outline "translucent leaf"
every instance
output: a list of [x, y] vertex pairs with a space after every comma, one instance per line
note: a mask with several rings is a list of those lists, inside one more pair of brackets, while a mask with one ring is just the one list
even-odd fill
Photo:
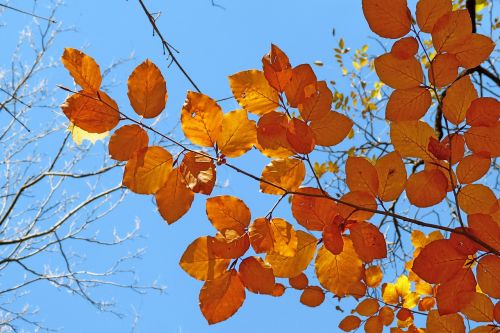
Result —
[[292, 69], [291, 65], [287, 56], [280, 48], [273, 44], [271, 44], [271, 51], [262, 58], [263, 67], [264, 75], [270, 85], [278, 91], [282, 93], [290, 81], [292, 76]]
[[221, 152], [225, 156], [234, 158], [242, 155], [253, 147], [257, 141], [256, 122], [248, 119], [246, 110], [235, 110], [224, 115], [222, 122], [222, 130], [217, 139], [217, 145]]
[[251, 244], [256, 253], [275, 253], [284, 256], [290, 257], [295, 255], [297, 250], [298, 240], [297, 235], [292, 225], [283, 219], [279, 218], [274, 218], [270, 220], [266, 218], [257, 218], [251, 225], [249, 229], [249, 233]]
[[395, 89], [406, 89], [418, 87], [419, 85], [423, 83], [423, 71], [420, 63], [413, 57], [406, 59], [402, 59], [395, 57], [392, 53], [387, 53], [376, 58], [374, 63], [377, 74], [382, 82]]
[[474, 100], [478, 97], [477, 92], [470, 79], [469, 74], [456, 81], [448, 89], [445, 97], [443, 100], [443, 115], [453, 124], [457, 125], [464, 121], [466, 116], [466, 113], [472, 102]]
[[500, 281], [500, 258], [492, 254], [483, 257], [479, 260], [477, 268], [477, 280], [480, 287], [482, 291], [490, 296], [500, 300], [500, 289], [498, 288]]
[[494, 306], [490, 298], [486, 295], [482, 293], [474, 292], [470, 292], [471, 296], [467, 295], [466, 296], [467, 299], [471, 298], [470, 299], [465, 307], [462, 308], [461, 311], [468, 319], [478, 322], [493, 322], [494, 318], [493, 314]]
[[416, 18], [418, 25], [422, 31], [428, 33], [432, 32], [434, 26], [438, 19], [444, 15], [452, 11], [452, 4], [450, 0], [421, 0], [417, 2], [416, 13]]
[[212, 159], [210, 158], [194, 152], [187, 152], [179, 168], [187, 185], [193, 192], [210, 195], [216, 182], [216, 168]]
[[461, 269], [464, 264], [466, 259], [466, 255], [462, 254], [455, 249], [449, 240], [436, 240], [425, 246], [413, 263], [412, 271], [429, 283], [441, 283], [449, 280]]
[[309, 98], [315, 94], [318, 89], [316, 76], [310, 65], [306, 64], [302, 64], [293, 68], [292, 72], [292, 76], [291, 80], [286, 87], [285, 92], [288, 104], [292, 107], [298, 107], [298, 105], [304, 103]]
[[308, 154], [314, 150], [315, 144], [315, 137], [313, 132], [307, 123], [301, 120], [296, 118], [292, 118], [289, 123], [286, 132], [287, 140], [290, 145], [295, 152], [301, 154]]
[[288, 117], [283, 113], [272, 111], [262, 116], [259, 120], [257, 126], [257, 141], [258, 143], [257, 148], [266, 156], [274, 158], [281, 158], [290, 156], [294, 154], [292, 148], [288, 142], [287, 137]]
[[181, 127], [186, 137], [194, 144], [205, 147], [212, 147], [217, 141], [222, 129], [223, 113], [219, 105], [211, 98], [203, 94], [191, 91], [189, 91], [185, 102], [181, 111]]
[[182, 174], [178, 169], [174, 169], [170, 173], [164, 186], [157, 191], [155, 195], [158, 209], [162, 217], [166, 220], [168, 224], [172, 224], [182, 217], [190, 208], [195, 195], [187, 186], [184, 181]]
[[347, 316], [340, 322], [338, 327], [342, 330], [346, 332], [349, 332], [354, 330], [358, 328], [361, 324], [361, 319], [356, 316], [351, 315]]
[[202, 313], [210, 325], [223, 321], [227, 319], [237, 312], [242, 305], [245, 299], [245, 292], [244, 287], [237, 272], [234, 269], [226, 272], [221, 276], [213, 280], [207, 280], [200, 291], [199, 299], [200, 307]]
[[344, 237], [344, 249], [339, 255], [335, 255], [328, 250], [323, 246], [318, 250], [318, 254], [315, 261], [316, 274], [321, 285], [326, 289], [330, 291], [337, 296], [342, 297], [349, 293], [349, 287], [361, 279], [362, 269], [362, 262], [355, 251], [352, 242], [349, 238]]
[[432, 101], [430, 92], [426, 88], [417, 87], [415, 88], [394, 90], [391, 95], [387, 104], [385, 116], [387, 120], [394, 121], [403, 121], [418, 120], [424, 116], [430, 107]]
[[344, 115], [334, 111], [329, 111], [324, 117], [319, 120], [315, 120], [311, 121], [310, 126], [314, 134], [316, 140], [316, 144], [322, 146], [333, 146], [338, 144], [343, 141], [352, 129], [353, 123], [351, 119]]
[[210, 239], [211, 238], [206, 236], [198, 238], [191, 243], [185, 251], [180, 260], [180, 265], [183, 270], [195, 279], [202, 280], [213, 280], [224, 275], [226, 273], [226, 269], [230, 262], [230, 259], [218, 258], [214, 255]]
[[436, 158], [428, 151], [429, 142], [431, 137], [436, 138], [434, 130], [427, 123], [419, 121], [405, 121], [403, 122], [395, 122], [391, 124], [390, 133], [391, 141], [393, 144], [395, 149], [399, 152], [402, 157], [414, 157], [432, 161]]
[[437, 310], [431, 310], [428, 314], [426, 322], [426, 332], [433, 333], [433, 332], [440, 333], [438, 332], [457, 333], [465, 333], [465, 326], [462, 317], [458, 314], [452, 314], [440, 316]]
[[316, 307], [323, 303], [324, 299], [325, 299], [325, 295], [323, 291], [320, 287], [316, 286], [310, 286], [306, 288], [305, 288], [302, 293], [300, 299], [301, 303], [310, 307]]
[[402, 160], [398, 152], [392, 152], [383, 156], [376, 161], [375, 168], [377, 172], [379, 185], [378, 196], [382, 201], [391, 201], [397, 199], [404, 189], [406, 185], [406, 169]]
[[117, 125], [120, 120], [120, 115], [116, 102], [105, 93], [101, 91], [80, 91], [67, 98], [65, 102], [61, 105], [61, 109], [70, 121], [72, 123], [76, 126], [90, 133], [103, 133], [111, 130]]
[[468, 214], [483, 213], [488, 213], [493, 211], [497, 206], [497, 200], [495, 195], [492, 190], [488, 187], [484, 185], [480, 184], [469, 184], [460, 189], [457, 196], [457, 200], [459, 205], [462, 210]]
[[328, 87], [325, 81], [319, 81], [317, 84], [317, 91], [313, 95], [309, 97], [302, 103], [298, 105], [298, 108], [301, 116], [304, 121], [320, 120], [324, 117], [330, 112], [333, 99], [333, 95], [331, 91]]
[[346, 174], [346, 183], [351, 191], [362, 191], [370, 193], [374, 196], [377, 196], [379, 184], [377, 172], [374, 166], [365, 157], [359, 157], [351, 156], [347, 158], [345, 170]]
[[[307, 229], [321, 231], [329, 221], [332, 221], [338, 213], [336, 203], [332, 200], [325, 198], [294, 194], [291, 201], [292, 205], [292, 213], [298, 223]], [[297, 190], [299, 192], [320, 196], [324, 195], [319, 188], [305, 187]]]
[[[274, 160], [264, 168], [261, 177], [264, 181], [261, 180], [260, 184], [260, 188], [263, 193], [281, 195], [285, 193], [285, 191], [293, 191], [299, 187], [304, 179], [306, 171], [303, 161], [298, 159], [288, 158], [286, 159], [278, 159]], [[272, 185], [276, 185], [282, 188], [281, 189]]]
[[493, 125], [493, 127], [500, 117], [500, 101], [494, 98], [490, 97], [482, 97], [476, 99], [472, 101], [466, 113], [466, 121], [468, 125], [475, 126], [484, 126], [489, 127]]
[[206, 204], [206, 210], [207, 216], [211, 223], [218, 231], [223, 232], [228, 229], [237, 231], [236, 232], [240, 235], [244, 233], [250, 222], [251, 214], [249, 209], [241, 199], [233, 196], [223, 195], [225, 196], [218, 196], [207, 199]]
[[170, 153], [162, 147], [154, 146], [143, 148], [135, 152], [126, 164], [123, 177], [123, 185], [125, 186], [135, 193], [144, 194], [153, 194], [163, 187], [167, 181], [172, 168], [172, 157]]
[[433, 27], [431, 34], [434, 47], [437, 52], [443, 52], [445, 51], [452, 52], [453, 48], [463, 44], [467, 38], [472, 32], [472, 26], [469, 14], [467, 10], [463, 9], [464, 10], [458, 10], [451, 12], [445, 14], [439, 18]]
[[372, 267], [368, 267], [365, 271], [365, 281], [368, 287], [375, 288], [379, 286], [383, 278], [383, 273], [380, 267], [381, 266], [370, 266]]
[[386, 38], [399, 38], [404, 36], [410, 31], [411, 23], [411, 17], [406, 0], [363, 0], [362, 2], [363, 12], [371, 30], [380, 36]]
[[418, 207], [431, 207], [441, 202], [446, 196], [448, 183], [444, 174], [439, 170], [426, 170], [413, 174], [410, 176], [406, 185], [406, 193], [410, 203]]
[[291, 257], [281, 255], [275, 252], [270, 252], [266, 257], [266, 261], [270, 263], [273, 269], [273, 271], [276, 277], [283, 277], [288, 278], [296, 276], [306, 269], [313, 258], [316, 251], [317, 238], [302, 231], [297, 231], [297, 236], [298, 240], [297, 249], [295, 255]]
[[465, 68], [470, 69], [480, 65], [483, 62], [488, 59], [495, 47], [495, 43], [488, 37], [480, 34], [472, 34], [468, 35], [462, 43], [458, 44], [450, 49], [450, 52], [454, 54], [459, 62], [460, 66]]
[[452, 54], [447, 53], [445, 54], [439, 54], [434, 57], [432, 61], [428, 70], [428, 77], [431, 84], [438, 88], [441, 88], [453, 82], [457, 77], [458, 73], [459, 63], [456, 57]]
[[350, 233], [354, 248], [359, 257], [366, 263], [369, 263], [375, 259], [381, 259], [387, 256], [386, 242], [384, 236], [375, 225], [367, 222], [359, 221], [353, 224], [350, 229]]
[[238, 102], [245, 110], [258, 115], [263, 115], [276, 109], [279, 105], [278, 93], [274, 88], [270, 86], [263, 72], [256, 70], [246, 70], [229, 76], [229, 83], [234, 96]]
[[456, 272], [454, 276], [449, 280], [439, 285], [436, 296], [437, 305], [439, 314], [442, 315], [456, 313], [462, 310], [462, 309], [470, 299], [466, 299], [461, 295], [476, 290], [476, 282], [474, 275], [470, 269], [462, 268]]
[[466, 184], [474, 182], [482, 178], [488, 171], [490, 167], [491, 161], [490, 157], [485, 157], [479, 154], [471, 154], [473, 155], [466, 156], [457, 166], [456, 172], [458, 180], [463, 184]]
[[247, 257], [240, 263], [239, 268], [239, 272], [241, 280], [247, 289], [254, 293], [263, 294], [272, 294], [274, 289], [275, 283], [275, 279], [272, 268], [259, 257]]
[[144, 148], [148, 146], [149, 138], [147, 133], [141, 126], [134, 124], [130, 125], [126, 125], [121, 127], [117, 130], [114, 133], [111, 137], [109, 143], [109, 153], [113, 159], [121, 161], [126, 161], [130, 159], [133, 154], [138, 150]]
[[308, 285], [308, 280], [307, 276], [303, 273], [300, 274], [294, 277], [288, 279], [289, 281], [290, 286], [294, 288], [295, 289], [301, 290], [305, 289]]
[[391, 49], [391, 54], [400, 59], [407, 59], [413, 57], [417, 54], [419, 46], [417, 40], [413, 37], [406, 37], [402, 38], [394, 43]]
[[367, 298], [361, 302], [357, 305], [354, 311], [355, 311], [362, 316], [368, 317], [373, 315], [378, 312], [380, 305], [379, 307], [379, 302], [375, 299], [371, 298]]
[[91, 92], [95, 92], [99, 90], [101, 85], [102, 79], [99, 66], [93, 58], [76, 49], [70, 48], [65, 48], [61, 60], [64, 66], [73, 78], [75, 82], [85, 90]]
[[137, 114], [146, 118], [153, 118], [159, 115], [165, 107], [168, 96], [165, 80], [159, 68], [148, 59], [134, 69], [128, 80], [128, 96], [132, 107]]

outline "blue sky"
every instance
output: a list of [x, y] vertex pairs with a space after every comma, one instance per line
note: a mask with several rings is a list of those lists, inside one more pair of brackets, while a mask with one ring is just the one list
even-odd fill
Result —
[[[137, 218], [141, 221], [141, 239], [120, 248], [107, 251], [85, 248], [77, 249], [87, 255], [91, 263], [102, 265], [111, 262], [120, 251], [124, 253], [139, 248], [145, 248], [144, 259], [134, 262], [134, 270], [143, 284], [156, 280], [167, 289], [162, 295], [153, 292], [146, 295], [138, 295], [126, 290], [104, 288], [101, 294], [115, 298], [119, 311], [128, 315], [122, 320], [108, 313], [99, 313], [83, 300], [47, 285], [35, 287], [29, 299], [40, 306], [39, 318], [52, 327], [63, 327], [63, 332], [130, 332], [137, 314], [136, 332], [177, 332], [187, 333], [210, 332], [335, 332], [343, 314], [335, 309], [339, 302], [330, 298], [318, 308], [311, 309], [299, 303], [300, 292], [289, 290], [280, 299], [248, 293], [245, 303], [235, 316], [215, 326], [208, 326], [198, 307], [198, 292], [203, 284], [186, 275], [177, 264], [187, 245], [197, 237], [214, 233], [204, 213], [204, 197], [198, 195], [188, 215], [169, 227], [156, 211], [152, 197], [131, 194], [118, 209], [101, 221], [102, 234], [111, 233], [113, 229], [131, 228]], [[365, 44], [371, 44], [370, 54], [381, 53], [362, 15], [361, 1], [264, 1], [218, 0], [225, 9], [212, 6], [210, 0], [158, 1], [145, 1], [152, 12], [162, 11], [157, 24], [168, 41], [180, 51], [177, 57], [204, 93], [218, 99], [231, 96], [227, 76], [246, 69], [260, 68], [262, 56], [268, 52], [271, 43], [275, 43], [288, 54], [293, 65], [321, 60], [325, 66], [314, 68], [319, 79], [336, 80], [342, 76], [333, 56], [340, 37], [344, 38], [347, 46], [358, 48]], [[56, 16], [57, 21], [76, 30], [61, 34], [50, 53], [58, 60], [65, 46], [82, 49], [94, 58], [104, 68], [115, 61], [133, 55], [133, 59], [113, 71], [104, 83], [115, 83], [110, 93], [124, 112], [133, 115], [126, 96], [126, 79], [136, 65], [149, 58], [160, 67], [166, 79], [169, 97], [163, 119], [155, 128], [168, 131], [176, 126], [189, 83], [174, 66], [169, 67], [162, 53], [161, 46], [136, 0], [120, 1], [68, 0]], [[251, 209], [253, 218], [264, 215], [276, 198], [258, 194], [258, 184], [221, 168], [218, 174], [218, 185], [226, 185], [215, 189], [214, 194], [229, 194], [241, 197]], [[235, 162], [258, 174], [267, 161], [253, 152]], [[61, 67], [48, 73], [49, 85], [62, 84], [71, 88], [72, 80]], [[15, 31], [15, 26], [28, 23], [30, 19], [16, 13], [5, 12], [3, 19], [11, 25], [10, 31]], [[98, 142], [92, 150], [96, 159], [106, 153], [106, 145]], [[225, 112], [238, 108], [234, 100], [221, 103]], [[278, 208], [278, 216], [291, 218], [286, 204]], [[115, 172], [107, 182], [120, 182], [120, 172]], [[349, 300], [339, 303], [346, 312], [351, 309]], [[63, 102], [66, 93], [56, 91], [54, 97]], [[12, 35], [0, 36], [6, 41], [17, 37]], [[10, 61], [3, 55], [2, 61]], [[38, 9], [43, 14], [43, 6]]]

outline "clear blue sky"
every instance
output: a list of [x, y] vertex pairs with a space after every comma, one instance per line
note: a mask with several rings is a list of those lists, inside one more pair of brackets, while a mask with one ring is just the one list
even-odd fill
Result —
[[[103, 294], [113, 297], [119, 306], [117, 310], [128, 315], [120, 319], [108, 313], [98, 313], [83, 300], [49, 286], [40, 286], [34, 289], [28, 300], [40, 306], [40, 317], [47, 325], [63, 328], [62, 332], [130, 332], [136, 312], [139, 316], [135, 332], [177, 332], [188, 333], [211, 332], [336, 332], [341, 315], [335, 308], [338, 302], [330, 298], [320, 307], [312, 309], [299, 304], [300, 292], [290, 290], [280, 299], [248, 293], [244, 306], [228, 321], [209, 327], [198, 308], [198, 293], [202, 283], [186, 275], [178, 265], [178, 261], [188, 244], [198, 236], [215, 233], [204, 214], [204, 197], [198, 195], [192, 209], [182, 220], [168, 227], [157, 212], [151, 197], [131, 194], [124, 204], [101, 222], [103, 233], [133, 225], [135, 218], [142, 220], [141, 235], [145, 237], [119, 250], [124, 252], [143, 246], [146, 251], [143, 260], [135, 262], [135, 271], [143, 284], [156, 280], [167, 288], [163, 296], [153, 293], [142, 296], [126, 290], [104, 289]], [[314, 67], [320, 79], [337, 80], [341, 75], [333, 57], [333, 49], [341, 36], [349, 47], [357, 48], [364, 44], [373, 45], [372, 54], [380, 50], [368, 36], [373, 36], [362, 15], [361, 1], [342, 1], [312, 0], [308, 1], [218, 0], [225, 10], [212, 6], [210, 0], [158, 1], [145, 1], [151, 11], [162, 11], [157, 24], [170, 43], [180, 51], [178, 58], [199, 86], [202, 91], [216, 99], [230, 96], [227, 76], [242, 70], [261, 67], [260, 59], [269, 49], [271, 43], [277, 44], [288, 54], [293, 64], [308, 63], [318, 60], [324, 61], [325, 67]], [[83, 0], [68, 0], [55, 17], [66, 27], [74, 27], [77, 31], [62, 33], [52, 50], [52, 56], [58, 60], [65, 47], [80, 48], [95, 58], [102, 68], [119, 59], [134, 54], [134, 59], [112, 72], [105, 83], [116, 80], [117, 85], [110, 93], [124, 111], [132, 114], [126, 96], [126, 79], [134, 67], [148, 57], [161, 68], [166, 78], [169, 97], [166, 109], [166, 117], [157, 128], [167, 131], [176, 125], [189, 84], [174, 66], [167, 68], [159, 40], [152, 36], [152, 30], [137, 1]], [[250, 207], [254, 218], [263, 215], [272, 205], [274, 198], [258, 195], [258, 184], [222, 170], [218, 175], [218, 183], [229, 185], [224, 189], [216, 189], [214, 195], [224, 192], [242, 197]], [[71, 86], [72, 82], [68, 74], [62, 69], [49, 72], [49, 85], [61, 84]], [[98, 265], [110, 262], [115, 254], [81, 248]], [[14, 26], [30, 20], [16, 13], [6, 12], [4, 19]], [[251, 154], [236, 162], [237, 165], [250, 165], [258, 155]], [[105, 153], [106, 147], [99, 142], [93, 149], [97, 159]], [[233, 100], [222, 104], [226, 112], [238, 107]], [[257, 166], [252, 169], [258, 174], [266, 162], [261, 157]], [[283, 217], [291, 217], [285, 204], [281, 210]], [[108, 182], [119, 181], [120, 175], [116, 172]], [[65, 94], [59, 92], [55, 96], [62, 104]], [[349, 311], [348, 302], [342, 302], [340, 306]], [[0, 36], [10, 39], [16, 36]]]

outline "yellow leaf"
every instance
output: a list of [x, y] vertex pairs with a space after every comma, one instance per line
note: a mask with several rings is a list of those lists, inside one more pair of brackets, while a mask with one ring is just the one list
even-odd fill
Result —
[[[264, 168], [261, 177], [264, 181], [260, 181], [260, 188], [263, 193], [281, 195], [285, 193], [285, 191], [294, 191], [299, 187], [304, 179], [306, 171], [302, 160], [291, 158], [279, 159], [274, 160]], [[272, 185], [276, 185], [284, 189], [283, 190], [274, 186]]]
[[73, 141], [79, 146], [86, 140], [91, 142], [93, 144], [97, 141], [101, 140], [102, 141], [109, 135], [109, 131], [108, 131], [101, 133], [90, 133], [78, 127], [71, 123], [69, 124], [67, 131], [71, 132]]
[[254, 70], [249, 70], [237, 73], [233, 75], [229, 76], [229, 83], [234, 96], [238, 102], [245, 110], [258, 115], [262, 115], [276, 109], [279, 105], [278, 92], [270, 86], [262, 71]]
[[218, 278], [226, 273], [226, 269], [230, 262], [230, 259], [217, 258], [213, 252], [213, 247], [209, 237], [208, 236], [198, 238], [191, 243], [185, 251], [180, 260], [180, 265], [183, 270], [195, 279], [202, 280], [212, 280]]
[[237, 157], [242, 155], [253, 147], [257, 141], [256, 122], [248, 119], [246, 110], [235, 110], [224, 115], [222, 122], [222, 130], [217, 140], [217, 145], [221, 152], [223, 154], [228, 157]]
[[200, 146], [211, 147], [216, 143], [222, 129], [223, 114], [219, 105], [211, 98], [203, 94], [191, 91], [189, 91], [181, 112], [181, 127], [186, 137], [193, 143]]

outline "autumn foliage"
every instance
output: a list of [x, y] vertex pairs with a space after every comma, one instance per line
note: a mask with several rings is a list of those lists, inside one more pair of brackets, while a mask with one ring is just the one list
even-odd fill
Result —
[[[353, 153], [345, 163], [345, 193], [338, 195], [324, 189], [310, 155], [316, 148], [338, 146], [353, 130], [354, 123], [341, 109], [332, 110], [334, 95], [325, 81], [319, 81], [309, 64], [292, 65], [284, 51], [274, 45], [262, 59], [262, 68], [243, 71], [229, 76], [229, 86], [241, 109], [225, 113], [213, 98], [197, 91], [189, 91], [180, 114], [181, 127], [186, 139], [201, 149], [192, 149], [123, 113], [112, 98], [99, 89], [102, 81], [99, 67], [91, 57], [75, 49], [66, 49], [61, 60], [81, 89], [68, 97], [61, 110], [75, 126], [91, 133], [111, 132], [120, 122], [128, 123], [115, 130], [109, 141], [109, 154], [117, 161], [126, 161], [122, 184], [135, 193], [154, 195], [159, 212], [169, 225], [176, 222], [189, 210], [195, 195], [206, 195], [206, 216], [213, 226], [215, 235], [196, 238], [187, 248], [180, 260], [180, 267], [192, 277], [204, 282], [199, 297], [201, 311], [210, 325], [228, 319], [244, 304], [246, 291], [278, 297], [289, 287], [300, 291], [300, 302], [311, 307], [319, 306], [327, 297], [353, 297], [360, 302], [338, 325], [342, 331], [353, 331], [363, 324], [365, 332], [382, 332], [384, 327], [391, 327], [391, 332], [465, 332], [465, 319], [474, 322], [472, 332], [498, 332], [500, 319], [500, 206], [494, 190], [479, 181], [487, 174], [494, 158], [500, 156], [500, 101], [479, 94], [469, 75], [492, 54], [495, 45], [489, 37], [474, 33], [467, 9], [453, 9], [451, 0], [419, 0], [413, 17], [405, 0], [362, 0], [363, 12], [372, 31], [381, 37], [395, 39], [390, 51], [375, 58], [372, 64], [380, 80], [392, 89], [385, 110], [385, 119], [389, 125], [391, 147], [375, 160]], [[259, 182], [261, 192], [276, 196], [278, 205], [284, 197], [290, 200], [294, 223], [273, 215], [253, 216], [245, 202], [231, 195], [210, 196], [216, 182], [218, 168], [229, 168]], [[147, 59], [133, 71], [128, 80], [128, 95], [132, 109], [142, 118], [154, 118], [162, 112], [167, 101], [166, 83], [159, 68]], [[405, 271], [394, 282], [384, 282], [384, 260], [388, 255], [386, 237], [370, 219], [376, 214], [414, 225], [410, 238], [414, 248], [411, 260], [396, 262]], [[385, 204], [399, 199], [404, 194], [413, 207], [427, 209], [449, 200], [451, 213], [457, 217], [452, 224], [435, 224], [386, 209]], [[255, 148], [271, 160], [258, 176], [227, 162], [229, 158], [236, 158]], [[174, 157], [166, 148], [150, 144], [148, 132], [158, 135], [180, 147], [181, 152]], [[426, 327], [418, 328], [414, 322], [414, 316], [426, 315]], [[437, 125], [422, 119], [431, 110], [436, 113]], [[307, 174], [316, 179], [316, 183], [303, 184]], [[427, 235], [417, 227], [429, 227]]]

